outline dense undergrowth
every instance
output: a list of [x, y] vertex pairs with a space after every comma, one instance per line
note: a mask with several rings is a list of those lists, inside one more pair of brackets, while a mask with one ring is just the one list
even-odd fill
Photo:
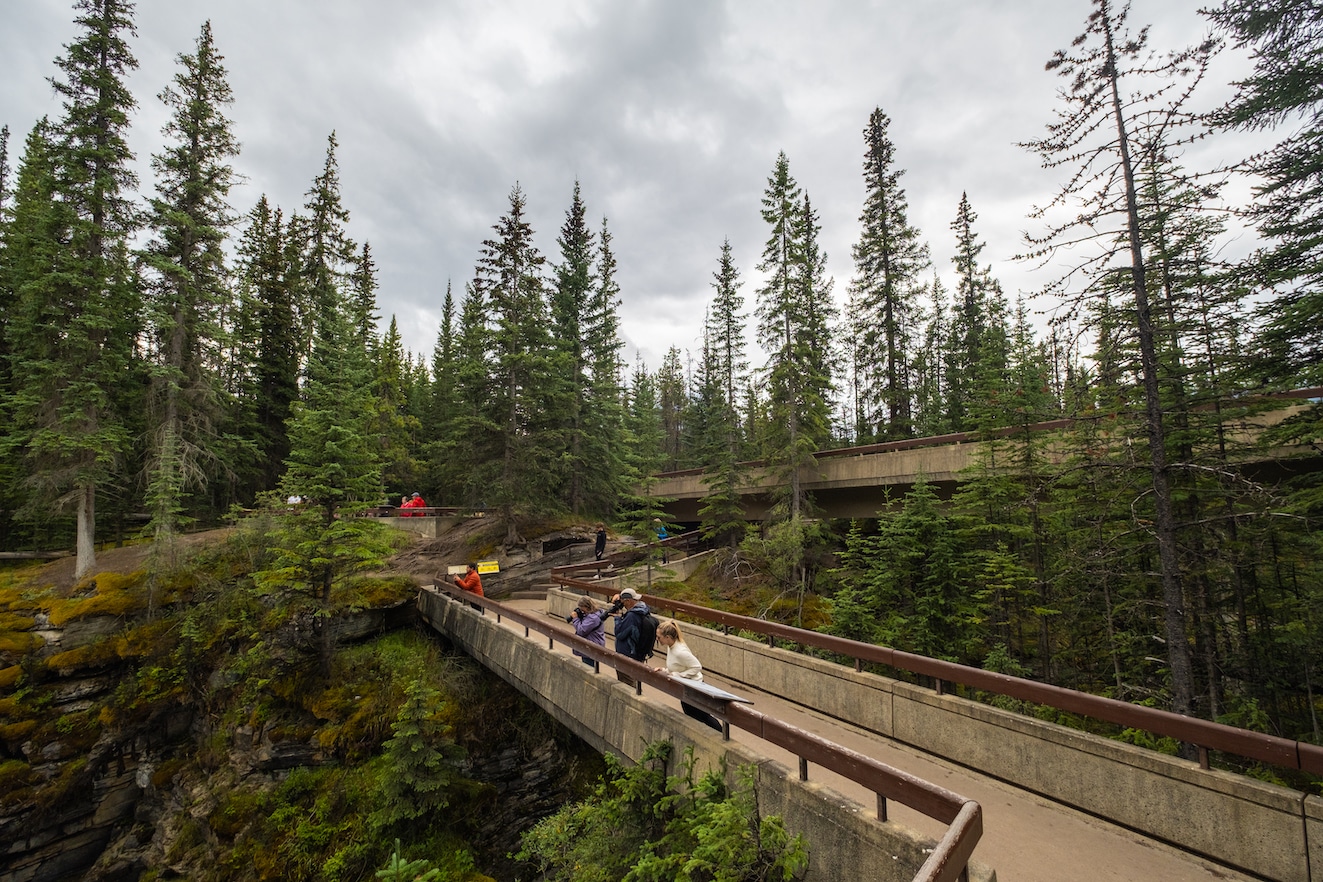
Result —
[[[118, 841], [136, 842], [141, 880], [185, 877], [200, 882], [263, 880], [359, 880], [408, 871], [438, 882], [545, 878], [528, 849], [521, 862], [498, 847], [491, 826], [501, 814], [500, 795], [481, 775], [484, 758], [502, 750], [524, 756], [551, 742], [559, 754], [572, 754], [556, 792], [563, 801], [590, 794], [603, 762], [505, 684], [419, 630], [407, 626], [336, 647], [327, 666], [320, 631], [329, 620], [400, 605], [417, 591], [410, 577], [359, 574], [337, 579], [328, 599], [291, 587], [275, 590], [255, 575], [279, 556], [268, 537], [280, 534], [280, 524], [256, 517], [167, 571], [147, 567], [125, 574], [106, 572], [61, 592], [43, 581], [39, 566], [0, 571], [0, 809], [32, 830], [91, 792], [91, 783], [115, 761], [132, 754], [149, 784], [140, 807]], [[759, 820], [747, 789], [729, 790], [712, 775], [694, 781], [691, 766], [668, 782], [655, 751], [639, 771], [624, 773], [614, 762], [592, 798], [562, 811], [607, 835], [623, 808], [604, 795], [626, 785], [631, 807], [647, 817], [629, 851], [651, 856], [639, 865], [671, 868], [629, 878], [755, 879], [788, 878], [804, 848], [771, 819]], [[752, 862], [744, 875], [701, 869], [704, 851], [748, 851]], [[59, 626], [66, 649], [51, 653], [40, 635]], [[668, 875], [681, 852], [700, 856], [685, 874]], [[621, 865], [600, 878], [624, 878], [635, 863], [623, 857]], [[87, 699], [69, 703], [69, 689], [83, 689]], [[519, 830], [502, 830], [514, 851]], [[512, 820], [526, 829], [539, 819], [532, 816]]]
[[807, 846], [802, 837], [789, 835], [778, 816], [760, 817], [749, 771], [741, 772], [736, 788], [728, 787], [723, 770], [711, 770], [696, 779], [692, 751], [680, 760], [678, 774], [666, 775], [672, 745], [663, 741], [650, 745], [637, 765], [627, 768], [608, 755], [608, 769], [590, 798], [564, 807], [525, 834], [519, 858], [535, 864], [548, 882], [670, 882], [676, 880], [723, 882], [767, 882], [797, 878], [808, 864]]

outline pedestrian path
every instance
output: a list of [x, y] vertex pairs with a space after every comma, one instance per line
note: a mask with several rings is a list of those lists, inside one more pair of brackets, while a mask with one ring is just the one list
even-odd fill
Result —
[[[1121, 827], [890, 740], [769, 694], [706, 672], [706, 682], [753, 700], [755, 709], [979, 802], [983, 810], [983, 833], [973, 859], [995, 869], [1000, 882], [1137, 882], [1148, 880], [1167, 882], [1220, 882], [1257, 879], [1181, 851]], [[871, 813], [876, 809], [873, 792], [813, 765], [809, 778], [860, 804], [861, 810]], [[946, 831], [943, 825], [893, 801], [889, 803], [889, 821], [936, 840]], [[796, 775], [798, 757], [732, 726], [731, 738], [778, 762]], [[680, 710], [677, 698], [643, 687], [643, 699]], [[508, 601], [508, 605], [525, 612], [545, 613], [545, 600], [521, 599]], [[568, 647], [557, 642], [555, 651], [569, 653]], [[523, 627], [507, 621], [506, 626], [522, 633]], [[553, 618], [566, 632], [572, 629], [560, 619]], [[615, 676], [604, 667], [601, 676]]]

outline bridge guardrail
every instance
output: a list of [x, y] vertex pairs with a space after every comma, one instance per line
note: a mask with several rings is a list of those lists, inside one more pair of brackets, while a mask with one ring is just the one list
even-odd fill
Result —
[[[818, 460], [971, 443], [987, 440], [988, 434], [975, 432], [965, 432], [898, 440], [843, 448], [835, 448], [817, 451], [812, 455]], [[988, 433], [993, 437], [1003, 438], [1027, 432], [1055, 431], [1082, 422], [1082, 418], [1064, 418], [1019, 426], [999, 427]], [[1313, 387], [1246, 397], [1235, 403], [1243, 404], [1258, 401], [1278, 401], [1307, 400], [1323, 398], [1323, 387]], [[705, 472], [704, 468], [692, 468], [657, 473], [653, 477], [661, 479], [699, 475]], [[739, 463], [742, 468], [757, 468], [766, 465], [765, 460], [751, 460]], [[1216, 405], [1212, 402], [1196, 405], [1196, 410], [1208, 409]], [[1095, 416], [1090, 419], [1109, 418], [1117, 415], [1109, 413]]]
[[[954, 882], [968, 878], [967, 865], [982, 834], [982, 808], [977, 802], [736, 702], [724, 702], [725, 707], [705, 706], [730, 724], [791, 752], [799, 758], [799, 780], [808, 781], [808, 763], [814, 763], [870, 789], [876, 795], [878, 820], [887, 821], [886, 801], [890, 798], [949, 827], [914, 878], [914, 882]], [[534, 631], [547, 637], [550, 650], [557, 640], [592, 658], [598, 671], [603, 664], [621, 671], [636, 681], [636, 692], [641, 693], [643, 683], [677, 698], [686, 697], [683, 683], [644, 664], [610, 651], [574, 634], [561, 631], [545, 618], [528, 615], [485, 597], [479, 596], [440, 582], [431, 589], [484, 612], [491, 611], [499, 622], [506, 617], [522, 626], [527, 638]], [[557, 579], [571, 584], [576, 580]]]
[[[1143, 730], [1196, 745], [1201, 767], [1209, 768], [1208, 750], [1212, 749], [1290, 769], [1323, 775], [1323, 746], [1270, 735], [1034, 681], [948, 662], [898, 650], [647, 594], [645, 600], [651, 608], [669, 610], [724, 627], [762, 634], [772, 646], [778, 638], [790, 643], [821, 649], [855, 659], [856, 671], [867, 661], [934, 678], [940, 695], [945, 683], [955, 683], [1124, 726]], [[555, 580], [563, 586], [601, 594], [601, 585], [557, 576]]]

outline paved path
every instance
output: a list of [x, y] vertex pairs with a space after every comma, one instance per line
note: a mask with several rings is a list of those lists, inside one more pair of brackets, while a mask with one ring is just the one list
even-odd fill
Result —
[[[983, 810], [984, 832], [973, 858], [996, 869], [999, 882], [1140, 882], [1145, 879], [1166, 882], [1202, 882], [1255, 879], [1142, 836], [1134, 832], [848, 724], [772, 695], [708, 673], [704, 681], [754, 700], [754, 708], [979, 802]], [[817, 766], [810, 766], [809, 777], [860, 804], [870, 814], [876, 809], [874, 793]], [[889, 821], [936, 839], [943, 835], [945, 826], [892, 801], [888, 803]], [[781, 763], [796, 775], [798, 757], [732, 726], [731, 738]], [[511, 600], [507, 605], [526, 612], [545, 613], [545, 600]], [[644, 699], [679, 709], [679, 700], [644, 686]], [[559, 618], [547, 619], [567, 632], [571, 629]], [[507, 620], [503, 623], [522, 634], [523, 628]], [[556, 651], [569, 653], [567, 646], [557, 642]], [[613, 677], [615, 672], [603, 667], [601, 675]]]

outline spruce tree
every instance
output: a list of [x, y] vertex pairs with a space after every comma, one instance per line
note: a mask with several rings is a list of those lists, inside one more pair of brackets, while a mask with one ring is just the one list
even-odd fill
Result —
[[249, 502], [257, 492], [276, 487], [289, 454], [288, 421], [299, 392], [300, 354], [301, 342], [296, 322], [295, 296], [299, 267], [296, 243], [290, 241], [280, 208], [272, 210], [264, 194], [250, 213], [246, 227], [238, 247], [238, 277], [243, 296], [241, 340], [238, 358], [245, 364], [240, 370], [241, 426], [250, 426], [256, 454], [244, 481], [242, 497]]
[[496, 380], [490, 359], [491, 331], [488, 326], [488, 305], [478, 285], [469, 285], [462, 305], [456, 338], [454, 366], [455, 398], [455, 416], [443, 429], [440, 438], [452, 453], [448, 460], [454, 485], [462, 488], [463, 500], [484, 510], [493, 499], [491, 481], [495, 473], [494, 464], [500, 462], [500, 424], [490, 406], [495, 394]]
[[959, 432], [973, 428], [968, 415], [971, 403], [979, 399], [982, 380], [978, 374], [985, 365], [985, 349], [997, 341], [987, 339], [1001, 329], [990, 326], [990, 306], [988, 299], [991, 287], [990, 268], [981, 266], [978, 261], [985, 244], [979, 241], [973, 226], [978, 217], [970, 205], [966, 192], [962, 194], [956, 218], [950, 226], [956, 235], [957, 250], [952, 259], [956, 272], [956, 285], [945, 374], [947, 379], [945, 394], [950, 431]]
[[663, 357], [662, 363], [655, 376], [662, 430], [662, 443], [663, 457], [660, 470], [671, 471], [689, 467], [684, 441], [686, 436], [686, 422], [688, 415], [688, 392], [685, 372], [679, 348], [672, 345]]
[[335, 643], [330, 618], [333, 588], [354, 574], [381, 564], [390, 550], [390, 543], [375, 519], [349, 516], [366, 506], [380, 503], [383, 492], [371, 386], [371, 367], [345, 296], [334, 290], [333, 299], [323, 302], [315, 323], [317, 333], [309, 362], [303, 399], [295, 403], [289, 425], [290, 452], [275, 505], [283, 507], [283, 497], [297, 495], [307, 503], [299, 513], [279, 517], [274, 533], [275, 555], [268, 569], [254, 574], [259, 585], [268, 590], [294, 590], [306, 593], [315, 604], [314, 621], [323, 673], [329, 673]]
[[234, 176], [229, 161], [239, 149], [223, 110], [233, 99], [208, 21], [203, 25], [194, 53], [178, 56], [181, 69], [159, 97], [173, 113], [163, 132], [172, 142], [165, 152], [152, 157], [157, 177], [157, 196], [151, 200], [149, 225], [154, 235], [142, 255], [147, 268], [146, 311], [154, 354], [149, 364], [151, 387], [146, 499], [152, 516], [151, 528], [157, 545], [171, 555], [173, 539], [187, 505], [187, 491], [204, 487], [208, 474], [217, 471], [215, 441], [223, 411], [221, 379], [222, 352], [226, 344], [222, 318], [231, 297], [223, 247], [234, 216], [226, 198]]
[[75, 575], [81, 579], [95, 566], [95, 540], [98, 491], [121, 478], [135, 428], [133, 419], [136, 364], [133, 350], [139, 334], [140, 298], [129, 256], [129, 242], [139, 222], [130, 197], [136, 183], [127, 137], [129, 112], [136, 106], [124, 80], [137, 65], [125, 39], [134, 33], [131, 5], [120, 0], [79, 0], [78, 35], [56, 62], [62, 75], [50, 81], [63, 101], [64, 114], [53, 127], [49, 156], [51, 202], [44, 213], [45, 257], [15, 293], [14, 314], [7, 328], [13, 372], [12, 437], [21, 448], [33, 500], [51, 508], [73, 507], [77, 514]]
[[517, 184], [509, 196], [510, 209], [493, 227], [496, 237], [484, 241], [474, 280], [474, 290], [482, 294], [490, 329], [488, 336], [492, 375], [491, 394], [483, 409], [491, 433], [495, 457], [477, 463], [505, 525], [507, 546], [521, 543], [518, 518], [553, 506], [549, 436], [550, 416], [545, 408], [550, 389], [551, 342], [548, 299], [543, 271], [545, 259], [532, 242], [533, 231], [526, 219], [524, 193]]
[[919, 277], [930, 264], [928, 246], [921, 241], [919, 231], [909, 223], [907, 197], [899, 182], [904, 171], [896, 167], [888, 116], [876, 107], [865, 128], [864, 180], [867, 193], [861, 218], [861, 235], [853, 250], [856, 274], [852, 282], [853, 321], [858, 350], [856, 363], [867, 370], [861, 383], [860, 406], [861, 442], [913, 437], [913, 396], [910, 349], [916, 329]]
[[571, 204], [557, 240], [562, 262], [555, 267], [555, 279], [551, 299], [551, 317], [555, 350], [552, 382], [556, 399], [551, 408], [559, 438], [555, 445], [565, 452], [555, 464], [556, 481], [562, 488], [562, 501], [573, 514], [582, 514], [586, 508], [585, 468], [587, 457], [588, 412], [591, 382], [586, 344], [592, 293], [596, 281], [594, 264], [595, 238], [586, 221], [586, 209], [576, 180]]
[[806, 261], [807, 234], [815, 222], [804, 215], [804, 193], [790, 174], [788, 158], [780, 152], [762, 200], [762, 217], [771, 228], [758, 268], [767, 277], [757, 296], [758, 340], [768, 355], [765, 371], [768, 407], [767, 436], [763, 439], [766, 460], [786, 490], [783, 501], [784, 516], [794, 521], [806, 512], [805, 470], [814, 468], [813, 455], [822, 432], [817, 424], [818, 404], [811, 391], [819, 379], [812, 366], [817, 356], [807, 351], [807, 345], [824, 345], [827, 340], [810, 340], [817, 323], [814, 283], [808, 278], [814, 271]]
[[1227, 0], [1207, 13], [1241, 47], [1253, 51], [1254, 71], [1238, 84], [1233, 98], [1211, 118], [1216, 126], [1248, 130], [1286, 129], [1284, 136], [1273, 148], [1248, 159], [1245, 169], [1255, 180], [1255, 200], [1247, 211], [1268, 241], [1247, 266], [1252, 280], [1275, 293], [1260, 311], [1266, 325], [1259, 339], [1264, 348], [1259, 368], [1269, 381], [1303, 386], [1323, 384], [1323, 240], [1323, 168], [1317, 160], [1323, 146], [1323, 84], [1319, 60], [1323, 47], [1323, 10], [1314, 0], [1279, 0], [1270, 4], [1251, 0]]
[[700, 511], [703, 538], [737, 547], [745, 531], [745, 517], [740, 491], [744, 478], [739, 467], [743, 446], [739, 396], [747, 377], [748, 365], [744, 350], [743, 298], [738, 291], [741, 285], [730, 242], [728, 238], [723, 242], [712, 284], [714, 294], [706, 325], [704, 387], [711, 388], [712, 411], [704, 480], [708, 489]]
[[[1142, 239], [1138, 192], [1136, 151], [1160, 147], [1158, 141], [1193, 120], [1182, 104], [1204, 71], [1215, 46], [1212, 42], [1159, 59], [1147, 53], [1147, 30], [1132, 36], [1126, 26], [1128, 3], [1117, 10], [1109, 0], [1094, 0], [1094, 11], [1070, 50], [1058, 50], [1047, 64], [1070, 84], [1060, 93], [1065, 104], [1046, 136], [1024, 145], [1041, 155], [1045, 168], [1068, 168], [1069, 179], [1049, 205], [1034, 212], [1040, 218], [1058, 206], [1067, 212], [1066, 220], [1050, 224], [1043, 236], [1030, 238], [1036, 258], [1047, 257], [1083, 238], [1101, 245], [1061, 280], [1058, 290], [1078, 274], [1104, 276], [1118, 253], [1130, 261], [1125, 273], [1140, 361], [1161, 595], [1166, 611], [1163, 630], [1171, 676], [1171, 710], [1188, 715], [1193, 709], [1194, 686], [1189, 637], [1190, 622], [1186, 607], [1160, 385], [1154, 310], [1146, 276], [1149, 266]], [[1156, 77], [1158, 85], [1151, 93], [1130, 96], [1129, 90]]]
[[0, 418], [4, 427], [0, 436], [0, 492], [4, 512], [1, 526], [7, 534], [19, 517], [36, 523], [53, 515], [45, 500], [31, 498], [28, 486], [29, 469], [25, 448], [27, 434], [17, 420], [18, 413], [13, 380], [15, 375], [13, 334], [23, 291], [43, 286], [60, 248], [53, 197], [55, 184], [52, 154], [54, 132], [44, 117], [28, 133], [8, 207], [0, 217], [0, 335]]
[[0, 125], [0, 223], [3, 223], [4, 212], [7, 206], [10, 193], [9, 187], [10, 183], [9, 141], [10, 135], [9, 125]]
[[[417, 488], [422, 472], [422, 465], [417, 456], [421, 425], [419, 420], [411, 413], [412, 367], [403, 347], [395, 316], [392, 315], [387, 331], [375, 348], [372, 359], [374, 372], [372, 409], [373, 413], [373, 430], [376, 437], [382, 469], [382, 478], [387, 488], [398, 489], [403, 493]], [[356, 335], [362, 333], [360, 300], [351, 291], [351, 317]]]
[[[304, 207], [307, 216], [294, 216], [289, 220], [287, 236], [299, 249], [299, 289], [294, 301], [302, 337], [301, 354], [305, 361], [315, 335], [315, 322], [320, 315], [338, 308], [341, 289], [355, 269], [362, 270], [355, 244], [348, 236], [345, 228], [350, 216], [341, 199], [336, 135], [334, 131], [328, 136], [326, 154], [322, 171], [313, 179]], [[360, 309], [354, 315], [356, 329], [360, 331], [371, 319], [371, 313]]]
[[364, 242], [358, 255], [349, 271], [348, 281], [352, 295], [351, 306], [354, 325], [360, 337], [370, 348], [376, 342], [378, 317], [377, 312], [376, 292], [378, 287], [376, 264], [371, 253], [370, 243]]
[[583, 328], [585, 358], [590, 370], [590, 382], [585, 403], [582, 469], [582, 482], [586, 508], [604, 518], [610, 518], [624, 487], [624, 399], [620, 351], [623, 346], [619, 330], [620, 287], [616, 279], [617, 266], [607, 219], [603, 218], [597, 241], [597, 255], [594, 284], [591, 290]]

